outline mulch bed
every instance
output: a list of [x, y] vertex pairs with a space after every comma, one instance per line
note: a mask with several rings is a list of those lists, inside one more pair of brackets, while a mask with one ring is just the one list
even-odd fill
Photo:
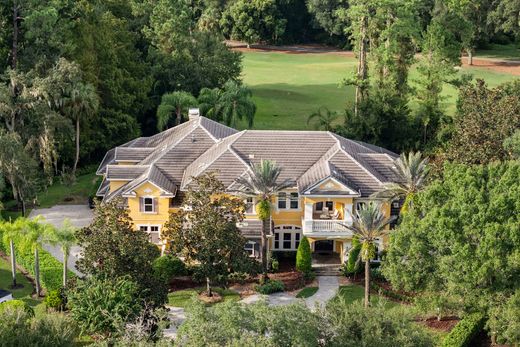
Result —
[[216, 292], [213, 292], [211, 297], [207, 295], [207, 293], [208, 292], [204, 291], [203, 292], [198, 295], [200, 296], [198, 296], [200, 300], [207, 304], [211, 304], [216, 303], [222, 301], [222, 296]]
[[269, 274], [269, 278], [275, 280], [279, 280], [283, 282], [285, 286], [285, 291], [292, 291], [301, 288], [305, 285], [305, 281], [302, 273], [295, 271], [289, 272], [282, 272], [271, 274]]
[[193, 288], [200, 287], [201, 283], [194, 281], [191, 276], [184, 276], [180, 277], [174, 277], [170, 283], [170, 291], [174, 291]]
[[446, 317], [442, 318], [439, 322], [436, 317], [432, 317], [425, 320], [420, 321], [420, 323], [430, 328], [435, 330], [447, 332], [451, 331], [460, 320], [459, 318], [455, 316], [450, 316], [452, 317]]

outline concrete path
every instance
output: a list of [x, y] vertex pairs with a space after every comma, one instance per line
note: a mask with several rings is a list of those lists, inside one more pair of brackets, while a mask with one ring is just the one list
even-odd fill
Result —
[[168, 328], [163, 331], [164, 337], [172, 339], [176, 337], [178, 327], [182, 324], [186, 318], [185, 312], [184, 308], [169, 306], [165, 306], [169, 310], [168, 317], [171, 323], [169, 328]]
[[265, 301], [271, 306], [278, 306], [285, 305], [297, 302], [301, 300], [285, 292], [275, 293], [268, 295], [257, 294], [251, 295], [239, 301], [239, 302], [247, 304], [252, 304], [261, 301]]
[[[41, 215], [45, 220], [47, 222], [58, 228], [62, 226], [65, 219], [69, 220], [74, 227], [81, 228], [87, 226], [90, 224], [93, 218], [93, 211], [86, 205], [57, 205], [50, 208], [35, 209], [31, 211], [29, 218], [34, 218]], [[77, 275], [82, 276], [82, 273], [77, 270], [75, 266], [76, 262], [79, 258], [81, 251], [80, 247], [74, 246], [71, 250], [68, 260], [68, 268]], [[53, 246], [49, 244], [45, 244], [43, 248], [56, 258], [58, 261], [63, 262], [63, 254], [59, 246]]]
[[308, 308], [312, 310], [316, 309], [318, 307], [323, 308], [328, 301], [334, 297], [338, 293], [339, 287], [338, 277], [334, 276], [317, 276], [319, 287], [318, 291], [313, 295], [305, 299], [305, 302]]

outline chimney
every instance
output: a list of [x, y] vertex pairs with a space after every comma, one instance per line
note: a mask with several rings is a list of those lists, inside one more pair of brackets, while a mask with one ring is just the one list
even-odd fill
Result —
[[188, 114], [189, 120], [196, 120], [200, 116], [200, 112], [199, 108], [190, 108]]

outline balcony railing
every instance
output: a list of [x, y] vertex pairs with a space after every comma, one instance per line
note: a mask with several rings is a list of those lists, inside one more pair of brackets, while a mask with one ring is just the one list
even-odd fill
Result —
[[349, 235], [353, 233], [348, 229], [349, 221], [345, 220], [302, 220], [303, 230], [303, 234], [322, 233], [333, 233]]

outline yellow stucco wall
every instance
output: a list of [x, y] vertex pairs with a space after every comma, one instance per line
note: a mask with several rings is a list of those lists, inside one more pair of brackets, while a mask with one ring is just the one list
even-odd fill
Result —
[[127, 181], [110, 181], [110, 192], [112, 192], [116, 190], [125, 184], [129, 182]]
[[[148, 182], [135, 189], [136, 197], [134, 198], [128, 198], [129, 214], [133, 221], [135, 226], [143, 224], [150, 225], [163, 225], [168, 220], [169, 214], [169, 198], [159, 196], [162, 192], [156, 187]], [[140, 212], [139, 197], [153, 197], [157, 198], [157, 211], [153, 213]]]

